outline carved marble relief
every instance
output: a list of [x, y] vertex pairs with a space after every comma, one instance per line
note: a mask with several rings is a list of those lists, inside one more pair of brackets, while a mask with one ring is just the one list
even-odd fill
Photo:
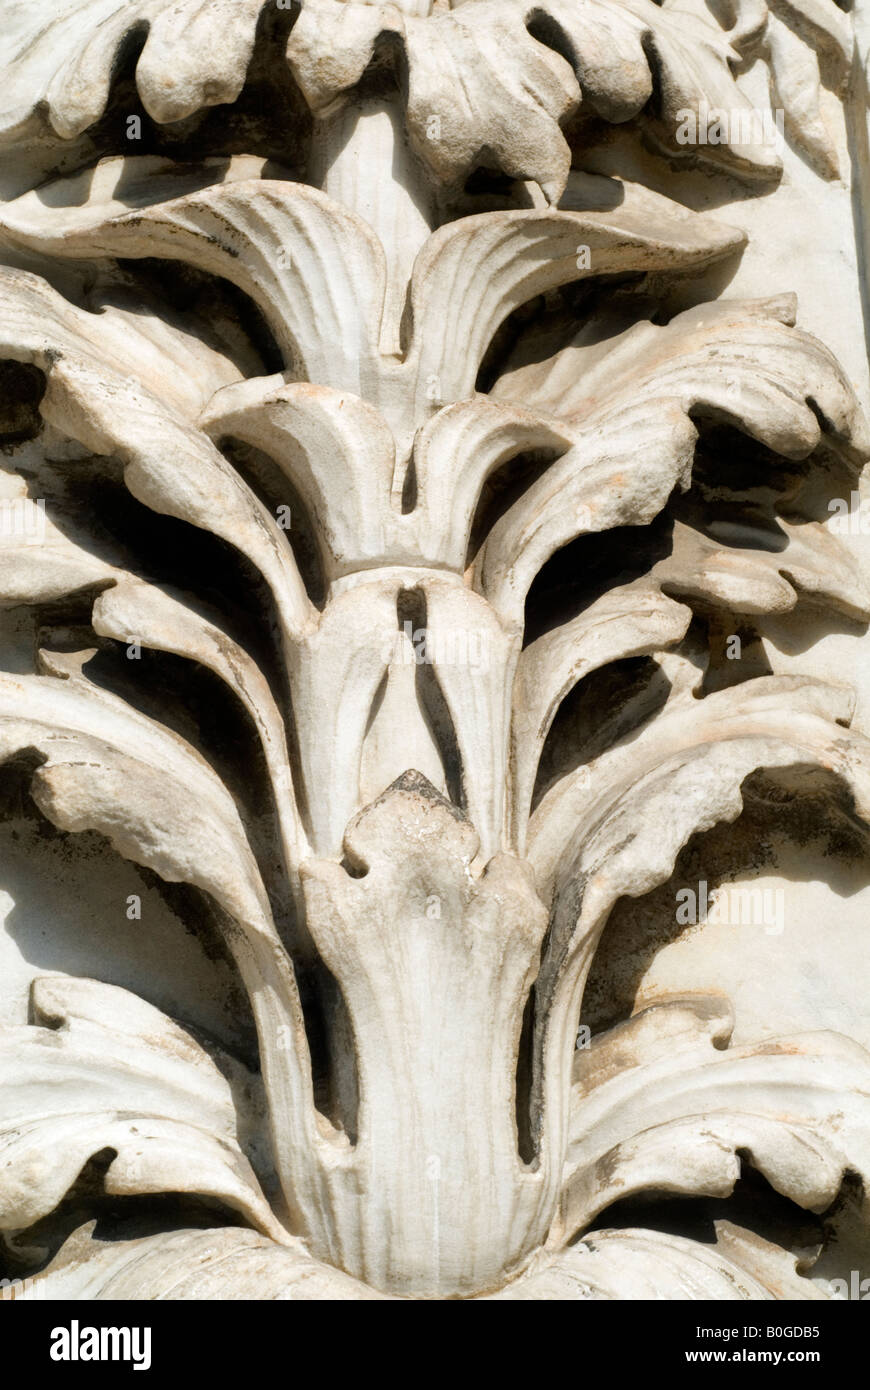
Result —
[[0, 759], [2, 930], [0, 957], [0, 1274], [57, 1299], [827, 1299], [870, 1264], [864, 1184], [870, 1164], [870, 1015], [860, 971], [870, 816], [868, 579], [861, 477], [870, 448], [862, 308], [866, 121], [861, 22], [829, 0], [398, 0], [73, 0], [2, 0], [8, 39], [0, 88]]

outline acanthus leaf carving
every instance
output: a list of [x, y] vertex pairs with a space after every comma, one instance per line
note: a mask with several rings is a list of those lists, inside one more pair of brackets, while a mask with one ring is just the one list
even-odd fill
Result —
[[[239, 1142], [239, 1123], [253, 1124], [260, 1104], [255, 1081], [239, 1064], [221, 1057], [219, 1067], [203, 1047], [144, 1001], [116, 987], [89, 981], [42, 977], [32, 987], [33, 1024], [24, 1028], [2, 1030], [2, 1082], [0, 1086], [0, 1151], [4, 1167], [0, 1230], [34, 1224], [56, 1208], [89, 1159], [106, 1150], [114, 1151], [103, 1177], [106, 1192], [114, 1195], [190, 1191], [223, 1202], [280, 1245], [294, 1244], [267, 1202], [254, 1171]], [[222, 1073], [234, 1068], [233, 1082]]]
[[[0, 360], [21, 366], [32, 389], [29, 435], [12, 434], [7, 497], [41, 525], [0, 547], [0, 602], [32, 612], [34, 671], [0, 673], [0, 759], [22, 773], [37, 812], [72, 842], [79, 832], [102, 835], [116, 854], [196, 893], [221, 933], [255, 1025], [259, 1077], [142, 1000], [92, 980], [38, 980], [35, 1024], [11, 1030], [0, 1084], [0, 1213], [7, 1231], [30, 1226], [71, 1200], [88, 1160], [111, 1151], [102, 1193], [218, 1201], [245, 1226], [120, 1234], [112, 1249], [85, 1223], [40, 1274], [42, 1287], [75, 1297], [522, 1298], [815, 1297], [785, 1250], [724, 1230], [715, 1248], [658, 1230], [610, 1228], [607, 1210], [628, 1194], [729, 1197], [745, 1162], [796, 1205], [825, 1213], [848, 1176], [867, 1173], [868, 1054], [846, 1037], [818, 1031], [729, 1047], [729, 1012], [719, 1000], [687, 998], [646, 1010], [575, 1052], [588, 970], [616, 904], [658, 888], [693, 839], [741, 814], [746, 782], [759, 769], [814, 787], [857, 840], [870, 822], [870, 744], [850, 726], [855, 699], [841, 681], [714, 670], [713, 634], [804, 611], [867, 622], [870, 594], [801, 482], [827, 469], [855, 479], [870, 451], [856, 385], [818, 338], [797, 327], [792, 297], [711, 301], [748, 243], [741, 230], [641, 183], [573, 167], [599, 121], [676, 159], [769, 181], [781, 169], [776, 150], [741, 135], [743, 58], [765, 43], [774, 95], [829, 176], [835, 169], [817, 110], [815, 53], [847, 50], [826, 3], [739, 5], [727, 15], [647, 0], [298, 0], [286, 20], [267, 20], [261, 0], [84, 2], [44, 33], [32, 4], [13, 6], [16, 83], [4, 94], [3, 142], [27, 167], [35, 147], [71, 146], [88, 165], [106, 136], [114, 68], [138, 34], [133, 86], [158, 131], [143, 155], [111, 150], [93, 168], [58, 162], [50, 181], [3, 204]], [[283, 167], [259, 153], [167, 159], [186, 121], [234, 101], [262, 44], [311, 111]], [[177, 557], [139, 544], [135, 522], [109, 546], [85, 511], [37, 490], [120, 479], [143, 515], [198, 534], [203, 573], [174, 582]], [[178, 719], [196, 679], [219, 682], [245, 739]], [[736, 118], [728, 137], [700, 151], [683, 147], [679, 120], [726, 106]], [[635, 684], [602, 710], [591, 739], [569, 712], [599, 676]], [[116, 669], [125, 645], [146, 650], [178, 685], [145, 690]], [[216, 573], [232, 551], [233, 606]], [[129, 1072], [137, 1081], [123, 1116], [117, 1096]], [[799, 33], [801, 70], [782, 66]]]
[[[588, 1053], [578, 1053], [574, 1068], [574, 1138], [569, 1141], [561, 1212], [550, 1239], [558, 1245], [619, 1196], [646, 1190], [730, 1195], [741, 1169], [738, 1152], [746, 1153], [777, 1190], [805, 1208], [824, 1212], [832, 1203], [847, 1171], [864, 1176], [868, 1159], [870, 1054], [839, 1035], [820, 1033], [739, 1047], [728, 1047], [732, 1021], [715, 1012], [715, 999], [662, 1002], [605, 1034]], [[697, 1007], [697, 1032], [670, 1030], [658, 1056], [653, 1052], [659, 1014], [674, 1012], [690, 1021]], [[787, 1097], [800, 1097], [795, 1115], [789, 1112]], [[647, 1110], [644, 1097], [656, 1098]]]

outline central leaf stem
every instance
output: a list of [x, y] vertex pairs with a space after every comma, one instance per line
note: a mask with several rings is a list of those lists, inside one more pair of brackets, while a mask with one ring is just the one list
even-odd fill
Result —
[[420, 162], [409, 147], [404, 128], [403, 113], [385, 97], [374, 97], [347, 107], [317, 122], [312, 145], [310, 180], [334, 200], [357, 214], [373, 228], [384, 248], [387, 265], [387, 285], [380, 345], [382, 353], [399, 355], [401, 324], [414, 259], [436, 224], [435, 197]]

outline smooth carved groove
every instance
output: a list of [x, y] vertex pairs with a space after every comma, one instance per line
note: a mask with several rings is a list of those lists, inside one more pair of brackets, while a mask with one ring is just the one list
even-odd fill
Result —
[[[823, 198], [826, 238], [853, 236], [840, 177], [856, 150], [852, 19], [827, 0], [720, 6], [640, 0], [299, 0], [283, 14], [263, 0], [81, 0], [47, 20], [37, 0], [17, 0], [0, 90], [0, 141], [10, 168], [0, 209], [0, 797], [13, 912], [0, 932], [0, 1264], [33, 1279], [25, 1299], [816, 1299], [830, 1295], [809, 1273], [812, 1230], [826, 1271], [869, 1236], [870, 1060], [847, 974], [805, 930], [829, 874], [840, 951], [867, 879], [870, 763], [860, 649], [870, 614], [858, 480], [870, 453], [857, 241], [831, 255], [831, 348], [819, 338], [819, 285], [794, 300], [821, 225], [807, 212], [807, 247], [796, 253], [798, 211]], [[754, 890], [763, 913], [716, 937], [712, 904]], [[59, 907], [34, 939], [27, 893], [48, 861]], [[695, 1238], [692, 1200], [716, 1202], [715, 1240]], [[786, 141], [755, 138], [750, 118], [780, 114]], [[789, 889], [789, 922], [767, 919], [764, 893]]]

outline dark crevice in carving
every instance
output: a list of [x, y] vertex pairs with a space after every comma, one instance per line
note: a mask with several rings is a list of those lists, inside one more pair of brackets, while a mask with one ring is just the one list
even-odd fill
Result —
[[297, 972], [311, 1058], [315, 1103], [319, 1111], [337, 1128], [343, 1131], [352, 1145], [357, 1141], [359, 1101], [359, 1080], [352, 1022], [340, 986], [324, 963], [319, 961], [304, 972]]
[[[744, 1158], [741, 1176], [729, 1198], [675, 1196], [667, 1193], [641, 1193], [613, 1204], [600, 1213], [586, 1236], [594, 1241], [594, 1230], [640, 1229], [660, 1232], [694, 1240], [708, 1247], [717, 1243], [717, 1223], [722, 1222], [752, 1242], [759, 1239], [793, 1252], [799, 1257], [798, 1267], [808, 1271], [823, 1239], [823, 1217], [806, 1211], [774, 1190], [764, 1177]], [[722, 1252], [728, 1257], [727, 1245]]]
[[254, 446], [237, 439], [227, 438], [220, 441], [221, 450], [236, 471], [275, 519], [285, 535], [287, 544], [292, 551], [309, 597], [315, 606], [322, 609], [326, 598], [327, 584], [316, 526], [307, 507], [285, 471], [274, 459]]
[[655, 563], [669, 555], [672, 549], [672, 526], [666, 512], [647, 526], [621, 527], [582, 535], [557, 551], [540, 570], [531, 586], [526, 600], [524, 638], [524, 647], [578, 615], [599, 597], [617, 586], [627, 584], [648, 573]]
[[37, 437], [43, 428], [43, 423], [39, 409], [46, 385], [45, 374], [33, 365], [5, 360], [0, 362], [0, 453], [10, 454], [17, 445]]
[[614, 662], [589, 674], [576, 685], [562, 702], [547, 737], [539, 764], [532, 804], [535, 809], [549, 788], [567, 774], [598, 756], [647, 722], [665, 706], [671, 686], [660, 667], [651, 657], [638, 657]]
[[169, 257], [122, 259], [120, 266], [124, 282], [133, 287], [142, 286], [148, 299], [149, 310], [179, 323], [189, 332], [225, 353], [247, 376], [272, 375], [283, 371], [285, 363], [274, 336], [261, 310], [245, 292], [228, 280]]
[[482, 487], [470, 530], [465, 566], [471, 565], [495, 524], [507, 511], [547, 470], [559, 455], [556, 449], [541, 449], [517, 454], [499, 465], [486, 479]]
[[536, 1157], [536, 1151], [532, 1112], [534, 1029], [534, 988], [531, 989], [525, 1006], [518, 1049], [515, 1082], [515, 1100], [518, 1152], [521, 1159], [526, 1165], [533, 1165]]
[[464, 785], [462, 759], [452, 718], [433, 664], [425, 596], [421, 589], [402, 590], [397, 599], [398, 630], [408, 633], [414, 645], [414, 657], [416, 665], [416, 692], [419, 706], [441, 757], [448, 794], [454, 804], [465, 810], [468, 802]]

